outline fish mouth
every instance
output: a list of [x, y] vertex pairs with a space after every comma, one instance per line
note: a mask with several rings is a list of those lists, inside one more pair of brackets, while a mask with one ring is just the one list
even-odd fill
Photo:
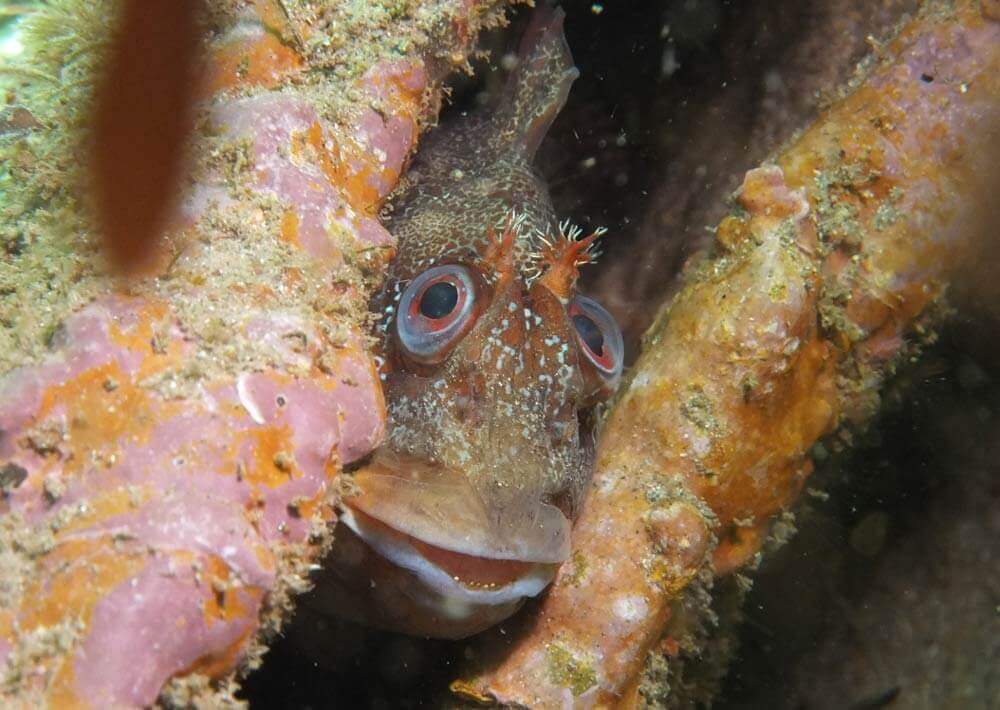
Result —
[[471, 617], [483, 608], [509, 606], [511, 614], [525, 597], [536, 596], [551, 582], [559, 566], [569, 555], [570, 522], [557, 507], [541, 502], [525, 524], [500, 531], [466, 477], [459, 472], [393, 452], [379, 452], [369, 464], [355, 472], [353, 478], [358, 494], [344, 498], [341, 521], [381, 557], [414, 575], [423, 587], [413, 589], [411, 595], [435, 614], [455, 620]]
[[517, 525], [498, 525], [466, 476], [461, 472], [417, 458], [380, 450], [369, 464], [355, 472], [352, 478], [359, 492], [345, 499], [346, 505], [416, 540], [443, 550], [486, 559], [557, 564], [566, 560], [570, 552], [570, 521], [558, 507], [544, 502], [538, 502], [518, 517]]

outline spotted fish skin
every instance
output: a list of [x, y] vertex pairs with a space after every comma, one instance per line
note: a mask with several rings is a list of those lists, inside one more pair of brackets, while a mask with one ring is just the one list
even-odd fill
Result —
[[[593, 381], [574, 320], [576, 267], [587, 259], [574, 231], [561, 229], [544, 182], [532, 166], [533, 156], [578, 76], [562, 32], [563, 12], [544, 5], [536, 10], [521, 45], [518, 62], [497, 105], [431, 131], [390, 202], [385, 225], [399, 242], [385, 288], [373, 305], [382, 315], [379, 328], [388, 416], [388, 438], [366, 465], [352, 473], [357, 494], [345, 499], [328, 576], [346, 593], [330, 598], [326, 608], [364, 622], [416, 634], [458, 638], [474, 633], [511, 615], [526, 598], [541, 593], [569, 553], [569, 532], [592, 469], [592, 437], [580, 418], [593, 396]], [[413, 310], [424, 280], [443, 272], [464, 274], [470, 285], [460, 333], [430, 359], [421, 357], [401, 333], [407, 318], [422, 322], [421, 336], [436, 333], [442, 321]]]
[[478, 112], [432, 131], [424, 140], [421, 149], [390, 200], [393, 207], [387, 226], [398, 241], [398, 252], [390, 274], [390, 282], [406, 281], [432, 264], [451, 258], [466, 258], [470, 252], [481, 254], [487, 242], [486, 226], [499, 224], [513, 207], [524, 219], [516, 249], [519, 268], [527, 269], [531, 254], [539, 252], [539, 234], [557, 235], [559, 224], [544, 181], [531, 164], [539, 144], [566, 100], [572, 83], [579, 76], [562, 33], [563, 11], [539, 8], [521, 43], [520, 60], [495, 108]]
[[[574, 334], [562, 303], [545, 289], [528, 285], [546, 240], [559, 234], [559, 223], [544, 181], [532, 165], [534, 154], [578, 75], [562, 32], [563, 11], [539, 8], [522, 42], [520, 60], [495, 108], [433, 130], [392, 199], [394, 207], [386, 226], [399, 242], [382, 307], [391, 321], [396, 298], [409, 281], [427, 268], [442, 263], [483, 263], [488, 251], [491, 227], [500, 231], [513, 210], [520, 220], [516, 228], [513, 277], [501, 285], [493, 263], [482, 269], [493, 282], [492, 301], [471, 332], [437, 372], [415, 374], [398, 367], [387, 377], [390, 434], [386, 445], [396, 451], [463, 470], [492, 515], [498, 535], [532, 521], [539, 501], [563, 496], [562, 504], [574, 509], [588, 474], [587, 452], [581, 442], [577, 414], [581, 388]], [[388, 326], [385, 347], [391, 358], [395, 348]]]

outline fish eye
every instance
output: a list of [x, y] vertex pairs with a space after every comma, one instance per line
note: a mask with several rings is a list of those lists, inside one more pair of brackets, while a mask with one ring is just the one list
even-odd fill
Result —
[[567, 313], [574, 327], [578, 343], [586, 361], [597, 374], [599, 381], [597, 389], [609, 396], [616, 388], [623, 369], [624, 347], [622, 334], [613, 316], [597, 302], [585, 296], [576, 295], [567, 307]]
[[433, 364], [442, 361], [453, 346], [464, 336], [475, 321], [477, 314], [476, 304], [477, 290], [475, 276], [468, 267], [450, 264], [432, 267], [418, 275], [406, 288], [401, 295], [395, 329], [398, 342], [407, 356], [420, 363]]

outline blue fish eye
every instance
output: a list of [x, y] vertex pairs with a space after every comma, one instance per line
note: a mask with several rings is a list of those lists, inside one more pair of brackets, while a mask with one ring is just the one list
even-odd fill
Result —
[[469, 330], [478, 313], [476, 308], [477, 292], [475, 277], [469, 268], [461, 265], [448, 264], [430, 268], [418, 275], [403, 291], [397, 311], [395, 330], [397, 341], [406, 356], [420, 363], [433, 364], [440, 362]]

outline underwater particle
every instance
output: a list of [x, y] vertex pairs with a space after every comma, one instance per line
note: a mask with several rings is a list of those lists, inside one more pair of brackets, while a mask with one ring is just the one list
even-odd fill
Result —
[[849, 542], [853, 550], [866, 557], [874, 557], [880, 553], [884, 546], [889, 522], [889, 515], [883, 511], [872, 511], [864, 516], [853, 528], [849, 535]]
[[421, 648], [413, 639], [406, 637], [397, 637], [387, 644], [380, 655], [379, 661], [380, 673], [383, 679], [392, 685], [402, 685], [413, 682], [425, 669], [424, 665], [427, 660], [421, 652]]
[[668, 46], [664, 49], [661, 60], [660, 74], [661, 78], [670, 78], [681, 66], [676, 56], [676, 50], [673, 44], [668, 44]]
[[603, 5], [598, 3], [591, 4], [591, 12], [595, 15], [600, 15], [604, 9]]
[[704, 0], [700, 2], [686, 2], [670, 3], [664, 12], [664, 24], [670, 27], [670, 34], [681, 50], [705, 46], [719, 31], [722, 15], [722, 3], [717, 0]]
[[501, 58], [500, 65], [503, 70], [508, 72], [513, 70], [517, 67], [519, 60], [516, 53], [512, 52], [506, 52]]
[[965, 390], [975, 390], [984, 387], [990, 383], [990, 378], [983, 368], [970, 357], [966, 356], [959, 365], [956, 371], [956, 379], [961, 388]]

